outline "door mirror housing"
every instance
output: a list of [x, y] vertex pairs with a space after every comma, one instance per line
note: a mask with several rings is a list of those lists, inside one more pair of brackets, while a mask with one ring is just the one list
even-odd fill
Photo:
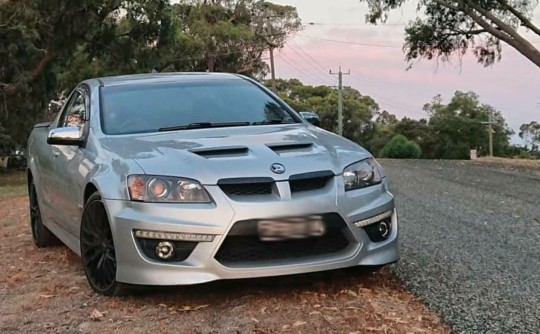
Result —
[[82, 146], [83, 141], [78, 127], [64, 127], [62, 128], [57, 128], [50, 131], [47, 138], [47, 143], [51, 145]]
[[320, 119], [318, 115], [314, 112], [309, 111], [305, 112], [300, 112], [301, 117], [310, 123], [316, 126], [320, 126]]

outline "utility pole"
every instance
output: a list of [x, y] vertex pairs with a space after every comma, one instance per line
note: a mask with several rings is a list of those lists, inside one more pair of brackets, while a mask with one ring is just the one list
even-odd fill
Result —
[[271, 81], [272, 91], [276, 93], [275, 67], [274, 56], [274, 54], [273, 49], [278, 46], [276, 44], [271, 42], [268, 37], [273, 36], [272, 31], [272, 26], [268, 21], [267, 26], [267, 32], [268, 36], [266, 39], [266, 41], [269, 47], [270, 60], [271, 74]]
[[350, 70], [346, 73], [342, 72], [342, 69], [340, 65], [338, 73], [333, 73], [331, 69], [329, 73], [332, 75], [338, 75], [338, 133], [341, 137], [343, 134], [343, 75], [351, 75]]
[[272, 91], [276, 92], [275, 70], [274, 55], [273, 51], [274, 49], [271, 45], [270, 47], [269, 51], [270, 57], [271, 75], [271, 81]]
[[489, 118], [488, 122], [482, 122], [482, 124], [487, 125], [488, 125], [488, 129], [489, 147], [489, 157], [493, 157], [493, 135], [494, 131], [493, 129], [493, 125], [497, 123], [492, 120], [492, 115], [490, 111], [489, 114]]

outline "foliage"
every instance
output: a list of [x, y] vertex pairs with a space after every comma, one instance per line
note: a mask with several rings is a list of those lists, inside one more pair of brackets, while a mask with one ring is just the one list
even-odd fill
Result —
[[18, 1], [1, 0], [0, 7], [0, 117], [5, 127], [19, 146], [24, 146], [32, 124], [46, 118], [50, 103], [70, 90], [80, 81], [92, 77], [122, 74], [176, 71], [224, 71], [240, 73], [259, 78], [265, 75], [267, 66], [262, 58], [263, 51], [271, 45], [278, 48], [283, 46], [287, 36], [301, 28], [300, 20], [294, 7], [277, 5], [261, 0], [184, 0], [171, 4], [170, 0], [53, 0], [45, 1], [23, 0]]
[[404, 135], [398, 134], [393, 137], [384, 147], [381, 151], [379, 155], [384, 158], [412, 159], [417, 159], [421, 157], [422, 153], [421, 149], [415, 142], [408, 140]]
[[[412, 145], [406, 145], [407, 157], [419, 157], [431, 159], [468, 159], [471, 149], [477, 149], [480, 155], [488, 155], [488, 128], [485, 122], [493, 121], [493, 144], [495, 156], [504, 156], [510, 153], [509, 139], [513, 132], [506, 123], [501, 112], [488, 105], [481, 103], [476, 93], [457, 91], [448, 104], [444, 103], [441, 96], [435, 96], [432, 101], [424, 106], [424, 111], [429, 115], [427, 119], [414, 120], [406, 117], [400, 120], [386, 110], [381, 111], [375, 100], [350, 88], [344, 90], [344, 136], [360, 144], [375, 154], [384, 153], [386, 157], [395, 154], [387, 151], [394, 146], [386, 146], [390, 141], [403, 146], [402, 139], [409, 138]], [[321, 117], [321, 128], [337, 133], [337, 104], [338, 95], [333, 88], [325, 86], [308, 86], [295, 79], [286, 80], [278, 79], [276, 83], [277, 93], [291, 106], [298, 111], [314, 111]], [[270, 87], [270, 81], [265, 84]]]
[[494, 155], [503, 156], [509, 144], [509, 139], [513, 132], [506, 123], [501, 113], [488, 105], [480, 103], [478, 95], [472, 92], [457, 91], [448, 105], [443, 104], [440, 96], [435, 97], [431, 103], [424, 106], [424, 110], [430, 115], [429, 124], [439, 139], [433, 148], [433, 155], [440, 158], [457, 159], [464, 159], [468, 157], [470, 149], [477, 149], [480, 155], [488, 155], [488, 128], [485, 123], [489, 121], [496, 122], [493, 126], [493, 143]]
[[9, 134], [5, 128], [0, 124], [0, 157], [7, 156], [11, 153], [12, 153], [15, 148], [14, 146], [15, 146]]
[[520, 129], [519, 136], [523, 139], [529, 144], [531, 145], [531, 152], [538, 152], [540, 144], [540, 124], [536, 121], [530, 121], [532, 122], [521, 125]]
[[[278, 79], [276, 82], [277, 93], [291, 106], [298, 111], [313, 111], [317, 113], [321, 120], [321, 127], [329, 131], [338, 132], [337, 116], [338, 94], [333, 88], [326, 86], [315, 86], [303, 85], [299, 80], [295, 79], [286, 80]], [[373, 124], [372, 119], [379, 111], [379, 107], [375, 100], [368, 96], [364, 96], [359, 92], [351, 88], [344, 88], [343, 108], [344, 124], [343, 133], [344, 137], [365, 145], [373, 130]], [[270, 86], [270, 82], [266, 82], [266, 86]]]
[[[501, 59], [502, 50], [501, 42], [508, 44], [540, 67], [540, 50], [518, 32], [518, 28], [523, 27], [536, 35], [540, 36], [540, 27], [535, 24], [532, 19], [533, 11], [538, 5], [538, 0], [419, 0], [417, 8], [421, 13], [421, 17], [409, 23], [405, 30], [406, 35], [404, 48], [407, 60], [411, 61], [418, 58], [449, 60], [452, 55], [461, 57], [470, 49], [482, 65], [488, 66]], [[359, 0], [368, 4], [370, 11], [366, 18], [368, 22], [375, 24], [387, 20], [390, 11], [395, 10], [411, 0]]]

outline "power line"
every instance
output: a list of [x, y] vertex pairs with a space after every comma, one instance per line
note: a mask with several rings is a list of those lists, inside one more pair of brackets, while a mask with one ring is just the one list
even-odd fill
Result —
[[293, 40], [291, 38], [292, 43], [302, 52], [308, 57], [315, 63], [316, 63], [325, 73], [327, 69], [323, 66], [314, 58], [302, 48]]
[[319, 22], [308, 22], [302, 25], [307, 26], [344, 26], [365, 27], [385, 27], [383, 26], [392, 27], [404, 27], [407, 25], [402, 23], [390, 24], [385, 23], [376, 25], [361, 24], [345, 23], [339, 23]]
[[294, 68], [297, 72], [301, 73], [306, 76], [310, 77], [315, 80], [317, 81], [321, 81], [321, 79], [316, 77], [312, 74], [308, 72], [305, 71], [299, 67], [294, 64], [294, 61], [285, 55], [284, 53], [280, 52], [279, 54], [274, 57], [279, 58], [282, 60], [290, 66]]
[[[351, 42], [347, 41], [330, 39], [311, 36], [304, 35], [300, 34], [295, 34], [295, 36], [315, 40], [330, 42], [344, 44], [351, 45], [355, 45], [369, 47], [391, 48], [402, 48], [402, 46], [395, 45], [373, 44], [369, 43]], [[540, 41], [532, 41], [529, 43], [534, 44], [540, 44]], [[507, 45], [506, 43], [503, 45]]]
[[297, 34], [294, 36], [316, 40], [324, 41], [343, 44], [354, 45], [371, 47], [392, 48], [402, 48], [402, 46], [392, 45], [371, 44], [367, 43], [351, 42], [341, 40], [337, 40], [322, 38]]
[[[298, 51], [289, 44], [287, 43], [286, 45], [296, 54], [306, 63], [309, 64], [318, 71], [314, 65], [313, 66], [313, 62], [314, 62], [320, 66], [323, 70], [325, 73], [327, 70], [319, 64], [318, 63], [317, 61], [304, 51], [302, 50], [304, 54], [308, 56], [312, 61], [311, 61], [298, 52]], [[324, 77], [321, 78], [325, 78], [322, 81], [328, 82], [328, 78]], [[320, 72], [315, 72], [318, 73]]]

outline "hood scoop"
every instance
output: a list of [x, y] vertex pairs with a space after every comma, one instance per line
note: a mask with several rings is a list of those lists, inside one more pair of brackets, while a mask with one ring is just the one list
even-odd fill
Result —
[[249, 151], [247, 147], [239, 146], [229, 147], [212, 148], [198, 149], [190, 150], [191, 153], [195, 154], [208, 159], [219, 158], [239, 157], [248, 155]]
[[267, 144], [266, 146], [272, 150], [278, 155], [292, 153], [306, 153], [311, 152], [313, 147], [313, 143], [279, 143], [275, 144]]

